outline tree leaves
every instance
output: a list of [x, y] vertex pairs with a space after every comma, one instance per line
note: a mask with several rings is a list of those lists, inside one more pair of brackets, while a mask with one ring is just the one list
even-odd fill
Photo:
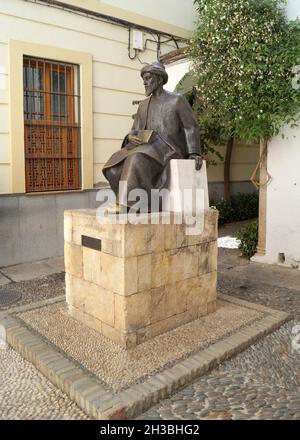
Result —
[[248, 142], [256, 142], [261, 138], [270, 138], [278, 133], [281, 126], [285, 123], [294, 123], [300, 108], [300, 88], [292, 87], [298, 70], [294, 68], [300, 63], [300, 21], [288, 22], [281, 2], [277, 0], [197, 0], [196, 4], [199, 13], [199, 17], [196, 30], [190, 44], [190, 51], [196, 82], [195, 93], [200, 98], [199, 121], [209, 139], [221, 141], [232, 136]]

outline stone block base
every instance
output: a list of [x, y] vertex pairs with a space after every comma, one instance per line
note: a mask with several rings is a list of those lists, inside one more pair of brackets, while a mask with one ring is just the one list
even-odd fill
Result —
[[[65, 250], [66, 294], [70, 315], [124, 347], [129, 348], [214, 311], [216, 307], [217, 259], [217, 228], [218, 212], [210, 209], [205, 212], [204, 229], [200, 235], [185, 235], [186, 224], [113, 224], [108, 221], [104, 224], [98, 224], [96, 217], [96, 212], [92, 210], [65, 211]], [[82, 235], [97, 239], [98, 250], [82, 245]]]

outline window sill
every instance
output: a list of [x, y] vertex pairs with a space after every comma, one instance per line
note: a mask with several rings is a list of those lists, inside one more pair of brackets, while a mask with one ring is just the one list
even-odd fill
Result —
[[79, 189], [81, 190], [72, 190], [54, 191], [48, 191], [40, 192], [36, 191], [36, 192], [25, 193], [25, 196], [29, 196], [29, 197], [33, 196], [37, 196], [54, 195], [64, 194], [77, 193], [82, 193], [90, 190], [85, 190]]

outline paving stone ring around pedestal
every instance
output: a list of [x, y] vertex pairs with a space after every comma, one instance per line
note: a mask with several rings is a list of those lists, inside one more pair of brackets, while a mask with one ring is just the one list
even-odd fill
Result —
[[22, 295], [20, 292], [11, 290], [9, 289], [0, 289], [0, 307], [3, 306], [9, 305], [17, 302], [21, 299]]

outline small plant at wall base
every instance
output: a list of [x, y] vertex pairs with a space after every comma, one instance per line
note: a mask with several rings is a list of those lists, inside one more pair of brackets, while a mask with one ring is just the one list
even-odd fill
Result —
[[238, 232], [237, 237], [240, 241], [239, 249], [241, 250], [241, 255], [249, 259], [255, 254], [258, 241], [258, 223], [256, 220], [256, 222], [248, 224], [245, 228]]
[[217, 120], [222, 132], [228, 140], [228, 161], [232, 147], [231, 139], [239, 139], [248, 143], [260, 142], [265, 151], [270, 138], [278, 134], [281, 127], [286, 123], [293, 125], [297, 123], [300, 106], [300, 88], [291, 87], [295, 79], [295, 66], [299, 64], [300, 56], [300, 21], [289, 22], [285, 13], [285, 2], [276, 0], [195, 0], [199, 15], [197, 26], [191, 42], [190, 51], [196, 84], [196, 92], [203, 106], [205, 118], [213, 121]]
[[259, 199], [258, 192], [254, 192], [249, 194], [240, 193], [232, 197], [231, 201], [231, 205], [236, 219], [235, 221], [240, 221], [244, 220], [258, 217]]

